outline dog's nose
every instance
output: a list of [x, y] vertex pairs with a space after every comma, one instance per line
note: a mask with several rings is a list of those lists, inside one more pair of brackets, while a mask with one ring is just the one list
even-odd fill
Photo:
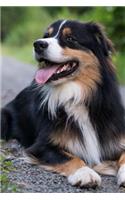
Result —
[[42, 51], [48, 47], [48, 43], [45, 41], [44, 41], [40, 40], [42, 41], [38, 40], [34, 42], [33, 45], [34, 45], [35, 51], [39, 53], [41, 51]]

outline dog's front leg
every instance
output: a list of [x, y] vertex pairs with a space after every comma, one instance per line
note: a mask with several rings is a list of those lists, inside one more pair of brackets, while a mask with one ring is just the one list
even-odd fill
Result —
[[67, 177], [68, 181], [71, 185], [78, 185], [81, 187], [95, 187], [100, 185], [101, 183], [101, 179], [99, 175], [93, 170], [86, 165], [85, 162], [78, 157], [73, 156], [70, 154], [66, 152], [65, 152], [58, 148], [54, 146], [49, 145], [51, 144], [44, 146], [40, 146], [37, 144], [35, 144], [27, 150], [27, 153], [37, 159], [44, 169], [51, 171], [56, 172], [62, 175]]
[[123, 153], [122, 154], [118, 162], [118, 168], [119, 166], [117, 177], [119, 187], [120, 186], [124, 186], [125, 188], [125, 152]]

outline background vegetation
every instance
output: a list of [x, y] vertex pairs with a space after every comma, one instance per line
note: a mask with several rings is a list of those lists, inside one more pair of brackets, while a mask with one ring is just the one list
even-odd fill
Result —
[[116, 64], [118, 73], [118, 77], [121, 84], [125, 83], [125, 7], [2, 7], [2, 17], [1, 21], [2, 25], [2, 30], [1, 35], [3, 50], [3, 54], [10, 55], [15, 57], [23, 61], [35, 64], [35, 62], [32, 57], [32, 44], [34, 40], [42, 36], [43, 33], [48, 25], [55, 20], [60, 19], [74, 19], [82, 21], [94, 21], [102, 24], [106, 27], [106, 31], [108, 35], [111, 39], [115, 45], [116, 51], [117, 52], [113, 57], [114, 63]]

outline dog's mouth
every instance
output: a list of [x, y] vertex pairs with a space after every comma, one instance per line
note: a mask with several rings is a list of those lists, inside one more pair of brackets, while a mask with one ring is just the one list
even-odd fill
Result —
[[37, 83], [42, 84], [52, 81], [55, 81], [62, 78], [73, 75], [76, 70], [77, 70], [79, 65], [78, 61], [72, 60], [73, 61], [68, 61], [64, 63], [56, 63], [46, 60], [45, 59], [43, 66], [43, 68], [38, 70], [35, 76], [35, 79]]

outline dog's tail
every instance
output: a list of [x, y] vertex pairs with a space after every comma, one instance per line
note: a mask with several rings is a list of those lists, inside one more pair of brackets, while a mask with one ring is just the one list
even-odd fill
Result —
[[118, 170], [118, 166], [116, 161], [106, 161], [104, 162], [103, 162], [93, 167], [94, 170], [100, 174], [105, 175], [117, 176], [116, 175]]
[[1, 111], [1, 139], [6, 140], [8, 140], [12, 138], [12, 128], [11, 130], [12, 124], [12, 117], [8, 109], [7, 108], [3, 108]]

